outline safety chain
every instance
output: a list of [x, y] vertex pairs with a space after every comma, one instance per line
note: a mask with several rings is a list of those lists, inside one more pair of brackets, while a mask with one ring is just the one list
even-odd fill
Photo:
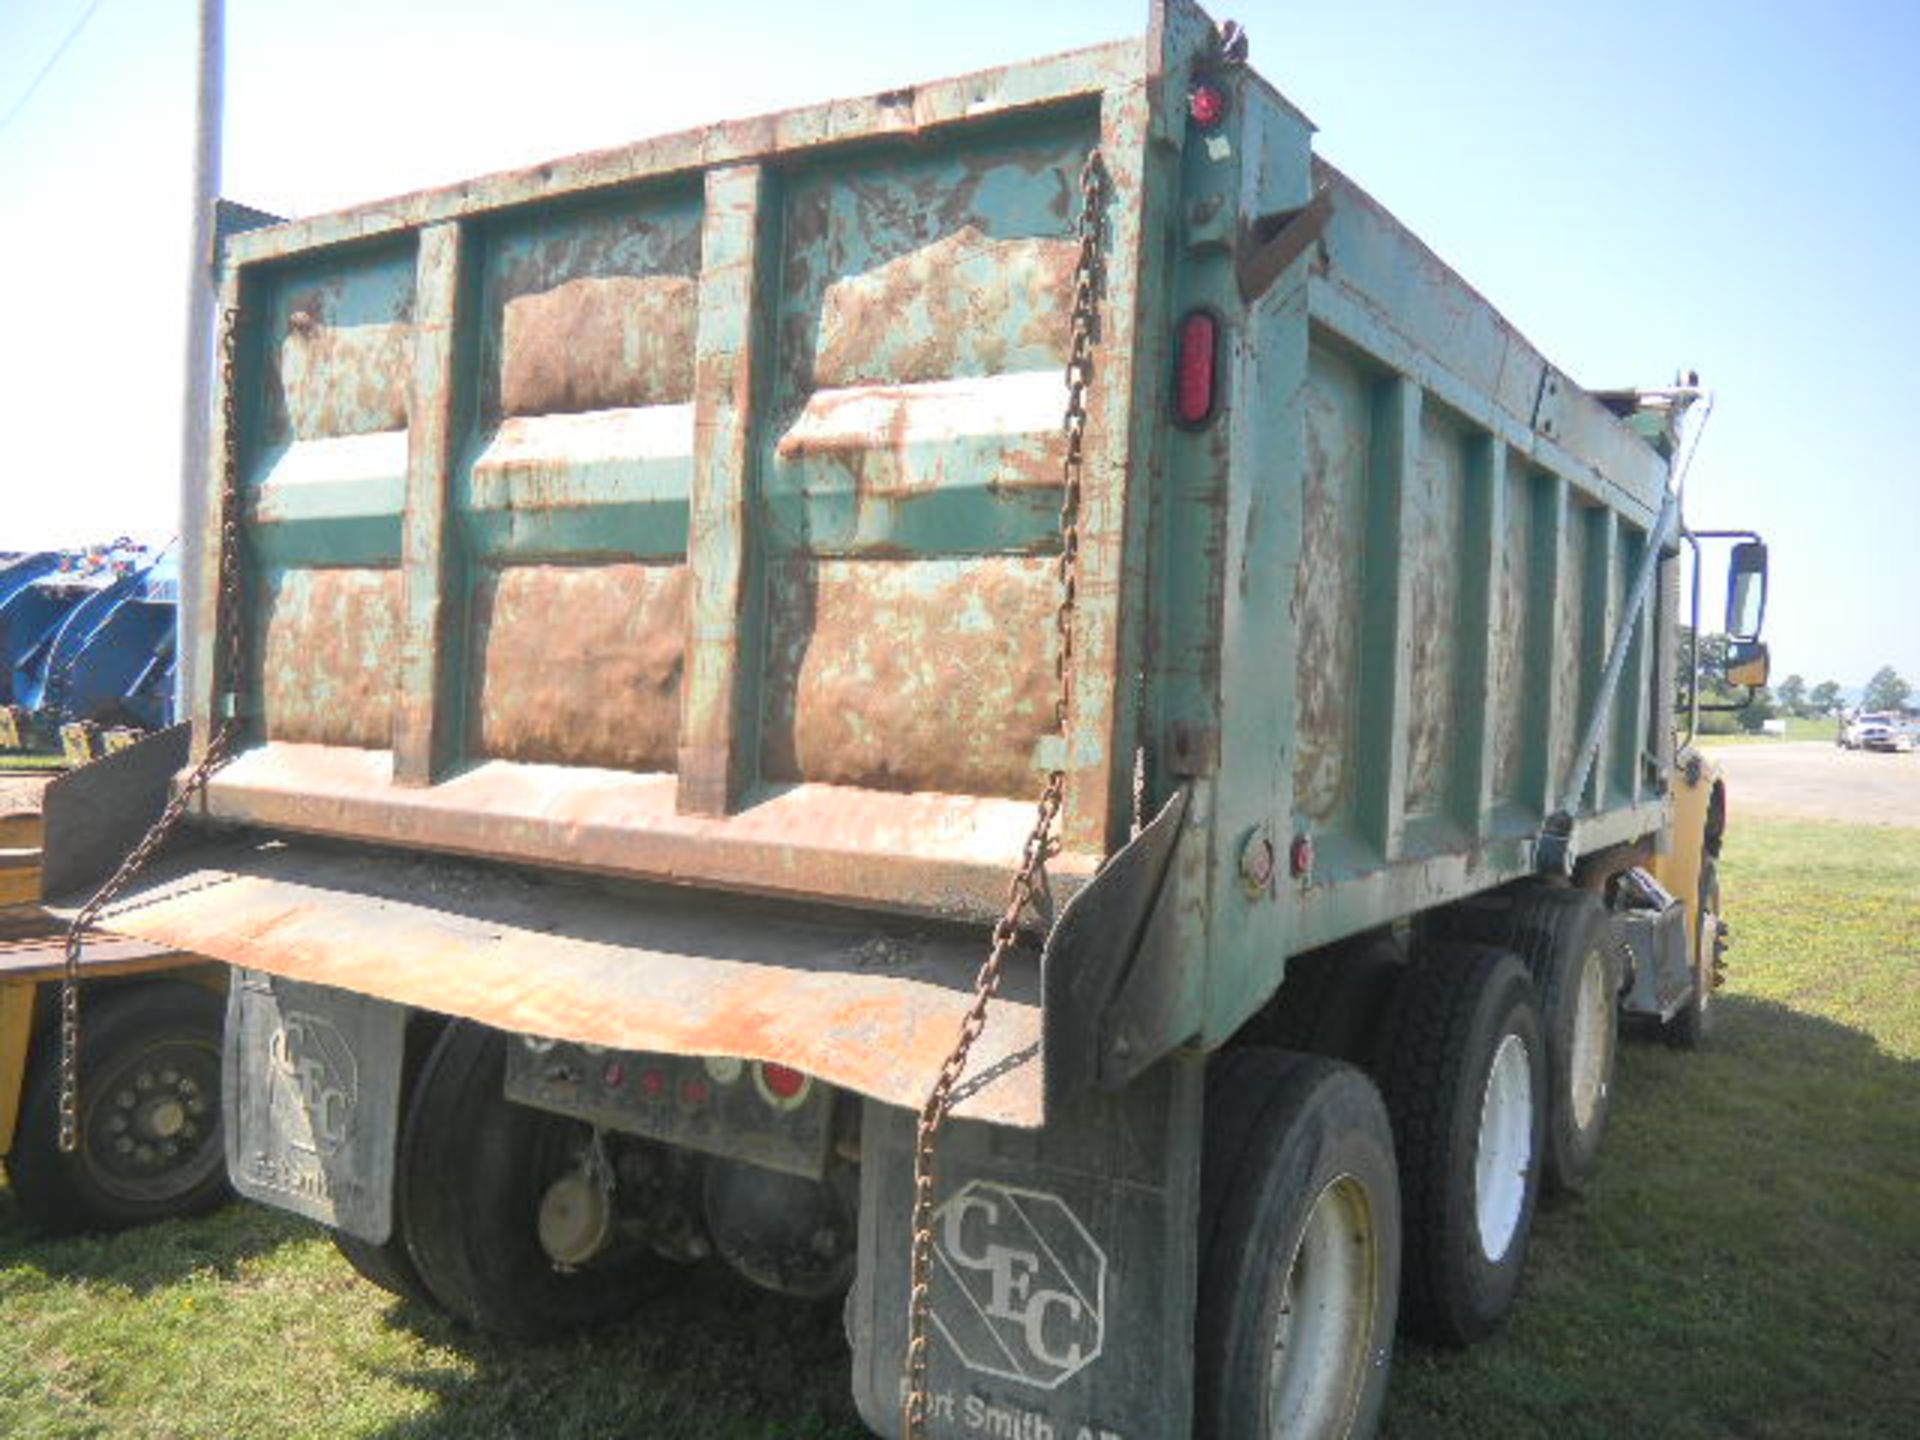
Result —
[[[924, 1440], [928, 1415], [929, 1322], [937, 1143], [973, 1046], [985, 1027], [988, 1008], [997, 992], [1005, 959], [1018, 940], [1021, 919], [1039, 888], [1043, 866], [1056, 847], [1053, 831], [1064, 801], [1065, 771], [1057, 764], [1047, 774], [1021, 860], [1010, 881], [1005, 907], [992, 932], [990, 949], [978, 972], [973, 999], [955, 1041], [919, 1113], [915, 1148], [910, 1301], [903, 1417], [905, 1440]], [[1087, 392], [1091, 381], [1099, 308], [1105, 175], [1099, 150], [1089, 153], [1080, 175], [1079, 252], [1074, 276], [1069, 351], [1065, 369], [1068, 397], [1063, 425], [1062, 500], [1059, 518], [1060, 550], [1057, 565], [1055, 733], [1063, 739], [1067, 735], [1073, 667], [1073, 617], [1076, 600]]]
[[215, 629], [222, 645], [222, 688], [216, 698], [216, 715], [212, 733], [201, 757], [146, 834], [73, 919], [66, 932], [60, 1000], [60, 1054], [58, 1109], [59, 1151], [72, 1155], [79, 1146], [79, 971], [85, 931], [158, 851], [210, 777], [230, 759], [238, 728], [237, 703], [241, 677], [241, 633], [238, 478], [238, 422], [234, 364], [239, 318], [237, 309], [223, 311], [220, 341], [223, 434], [218, 604]]

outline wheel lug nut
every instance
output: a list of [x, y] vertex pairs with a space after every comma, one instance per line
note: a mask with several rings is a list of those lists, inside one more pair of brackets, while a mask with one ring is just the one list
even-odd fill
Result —
[[114, 1146], [116, 1152], [123, 1155], [132, 1153], [135, 1147], [133, 1141], [128, 1137], [122, 1136], [115, 1141]]
[[152, 1073], [143, 1071], [136, 1077], [135, 1084], [136, 1090], [142, 1092], [150, 1091], [154, 1087], [155, 1081]]
[[122, 1090], [115, 1093], [115, 1104], [124, 1109], [131, 1109], [136, 1103], [136, 1097], [131, 1090]]

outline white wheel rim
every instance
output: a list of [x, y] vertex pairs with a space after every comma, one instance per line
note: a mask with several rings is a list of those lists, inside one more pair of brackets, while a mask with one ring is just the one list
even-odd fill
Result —
[[1482, 1249], [1489, 1261], [1498, 1262], [1507, 1254], [1519, 1225], [1532, 1164], [1534, 1102], [1530, 1058], [1526, 1042], [1511, 1031], [1501, 1039], [1490, 1066], [1483, 1100], [1475, 1162], [1476, 1217]]
[[1332, 1180], [1318, 1195], [1287, 1266], [1269, 1366], [1267, 1432], [1272, 1437], [1347, 1435], [1376, 1345], [1379, 1244], [1370, 1198], [1364, 1186], [1350, 1175]]
[[1608, 993], [1605, 954], [1598, 946], [1590, 948], [1582, 961], [1570, 1049], [1571, 1111], [1575, 1127], [1583, 1132], [1591, 1127], [1607, 1089], [1614, 1029], [1612, 1022], [1612, 998]]

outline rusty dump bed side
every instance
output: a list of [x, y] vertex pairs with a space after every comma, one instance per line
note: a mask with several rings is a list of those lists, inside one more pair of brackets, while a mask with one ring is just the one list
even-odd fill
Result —
[[[979, 925], [998, 913], [1044, 768], [1059, 756], [1067, 794], [1046, 900], [1062, 918], [1044, 953], [1018, 959], [1030, 1004], [993, 1115], [1025, 1124], [1069, 1081], [1122, 1082], [1178, 1043], [1221, 1041], [1275, 990], [1288, 956], [1527, 874], [1547, 818], [1564, 811], [1583, 853], [1656, 834], [1668, 809], [1661, 633], [1672, 587], [1634, 587], [1666, 490], [1666, 460], [1548, 362], [1367, 194], [1312, 156], [1312, 126], [1259, 76], [1222, 55], [1210, 20], [1183, 0], [1160, 0], [1141, 41], [635, 145], [233, 238], [224, 301], [238, 318], [230, 425], [215, 440], [238, 464], [245, 668], [233, 700], [216, 671], [216, 553], [194, 582], [190, 669], [197, 740], [235, 704], [244, 739], [205, 797], [205, 818], [281, 838], [209, 869], [210, 900], [138, 895], [108, 923], [204, 953], [528, 1030], [566, 1020], [583, 1039], [684, 1051], [701, 1045], [806, 1064], [897, 1104], [917, 1101], [965, 997], [963, 946], [925, 984], [845, 962], [888, 924]], [[544, 987], [482, 984], [462, 944], [428, 943], [437, 911], [362, 905], [329, 843], [679, 888], [694, 909], [719, 894], [833, 908], [842, 928], [789, 967], [717, 921], [706, 951], [685, 911], [648, 929], [658, 893], [625, 895], [626, 919], [580, 944], [630, 947], [631, 974], [510, 951]], [[1051, 749], [1065, 361], [1082, 164], [1097, 147], [1104, 175], [1100, 309], [1089, 410], [1068, 733]], [[1212, 408], [1174, 423], [1175, 342], [1195, 314], [1214, 320]], [[755, 1006], [645, 1005], [644, 989], [683, 999], [749, 962]], [[372, 963], [351, 944], [380, 912], [421, 943]], [[1225, 93], [1221, 124], [1189, 124], [1187, 93], [1201, 79]], [[1598, 726], [1599, 761], [1571, 793], [1579, 737]], [[830, 993], [843, 983], [870, 1009], [847, 1031]], [[1617, 691], [1601, 683], [1615, 636], [1627, 636]], [[832, 1056], [800, 1036], [810, 1023], [849, 1042]], [[591, 1017], [613, 985], [618, 1035]], [[215, 465], [209, 535], [223, 519]]]

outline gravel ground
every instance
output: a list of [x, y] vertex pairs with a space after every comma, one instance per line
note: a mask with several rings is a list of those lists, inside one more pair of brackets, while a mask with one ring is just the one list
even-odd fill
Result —
[[1730, 813], [1736, 825], [1740, 814], [1920, 827], [1920, 752], [1899, 754], [1844, 750], [1825, 742], [1782, 742], [1770, 744], [1706, 746], [1702, 750], [1725, 769]]

